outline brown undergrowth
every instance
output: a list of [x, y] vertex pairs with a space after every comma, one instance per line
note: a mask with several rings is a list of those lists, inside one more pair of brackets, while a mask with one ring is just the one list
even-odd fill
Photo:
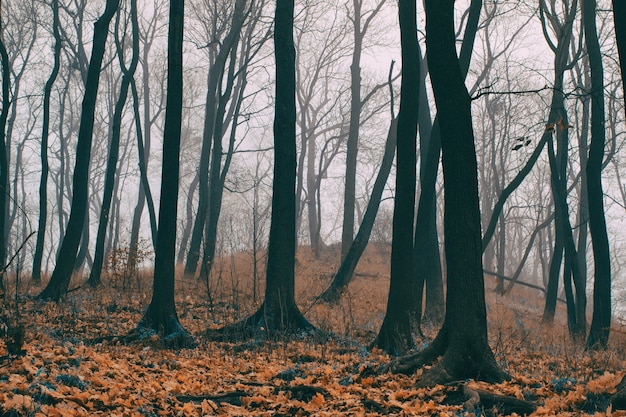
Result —
[[[263, 289], [259, 282], [257, 297], [253, 296], [252, 256], [243, 253], [223, 258], [215, 264], [209, 284], [192, 279], [177, 279], [177, 306], [181, 322], [197, 339], [197, 348], [175, 351], [161, 349], [159, 336], [147, 334], [141, 342], [125, 345], [114, 337], [128, 333], [137, 323], [150, 299], [150, 276], [108, 277], [102, 287], [94, 289], [81, 288], [70, 293], [61, 304], [39, 303], [28, 297], [41, 289], [24, 284], [16, 298], [7, 294], [0, 304], [0, 416], [174, 416], [231, 415], [303, 416], [312, 415], [408, 415], [425, 416], [502, 415], [506, 410], [496, 402], [470, 409], [461, 391], [486, 392], [527, 400], [537, 405], [533, 415], [626, 415], [608, 407], [608, 400], [622, 378], [626, 364], [625, 339], [622, 327], [615, 325], [610, 350], [590, 354], [570, 342], [562, 317], [564, 306], [560, 305], [556, 323], [550, 327], [540, 326], [542, 297], [535, 289], [517, 288], [509, 295], [498, 298], [491, 290], [496, 284], [486, 277], [490, 342], [499, 363], [514, 377], [511, 381], [496, 386], [472, 381], [420, 390], [414, 386], [422, 371], [410, 376], [377, 372], [391, 359], [381, 352], [365, 350], [383, 321], [388, 287], [388, 246], [372, 245], [365, 253], [353, 282], [339, 304], [332, 306], [322, 305], [316, 298], [328, 284], [337, 265], [337, 251], [325, 251], [319, 261], [304, 247], [298, 252], [296, 298], [307, 318], [319, 328], [335, 333], [336, 337], [298, 337], [288, 340], [276, 339], [211, 342], [202, 338], [203, 331], [245, 318], [262, 302]], [[21, 351], [9, 353], [5, 328], [19, 324], [25, 328]], [[437, 329], [426, 329], [427, 336], [434, 337]]]

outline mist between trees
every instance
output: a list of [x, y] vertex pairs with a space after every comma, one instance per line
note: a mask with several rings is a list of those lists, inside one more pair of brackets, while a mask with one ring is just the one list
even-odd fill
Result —
[[[435, 1], [424, 2], [373, 0], [288, 2], [187, 0], [183, 1], [103, 0], [3, 0], [1, 7], [2, 104], [0, 118], [0, 200], [2, 291], [18, 282], [46, 300], [59, 301], [69, 291], [84, 285], [99, 286], [122, 265], [127, 274], [154, 269], [154, 298], [139, 326], [164, 330], [180, 345], [192, 342], [178, 321], [173, 300], [175, 266], [189, 279], [201, 279], [211, 288], [212, 268], [221, 257], [246, 251], [253, 258], [255, 287], [266, 280], [264, 301], [258, 312], [234, 326], [240, 329], [313, 329], [292, 298], [296, 246], [309, 246], [316, 257], [336, 256], [337, 272], [321, 299], [334, 303], [343, 293], [368, 242], [389, 245], [391, 256], [389, 309], [374, 345], [399, 356], [413, 349], [422, 324], [445, 325], [429, 351], [405, 366], [418, 366], [447, 351], [440, 368], [450, 371], [472, 329], [485, 337], [474, 340], [470, 348], [490, 353], [486, 338], [484, 290], [506, 295], [514, 285], [531, 287], [544, 302], [543, 321], [553, 322], [556, 309], [565, 308], [571, 337], [593, 347], [607, 345], [611, 318], [623, 318], [625, 228], [623, 53], [623, 10], [607, 1]], [[489, 353], [466, 369], [494, 381], [506, 378]], [[441, 382], [441, 374], [431, 373], [432, 381]], [[228, 325], [219, 337], [231, 335]]]

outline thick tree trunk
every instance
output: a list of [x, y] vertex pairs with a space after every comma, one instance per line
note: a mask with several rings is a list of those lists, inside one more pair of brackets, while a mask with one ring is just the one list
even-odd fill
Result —
[[[421, 186], [414, 237], [415, 270], [418, 292], [413, 309], [417, 324], [421, 326], [422, 316], [422, 298], [424, 283], [426, 286], [426, 304], [423, 319], [433, 325], [439, 325], [445, 316], [444, 295], [437, 226], [436, 182], [441, 151], [441, 135], [438, 115], [431, 126], [426, 93], [425, 74], [421, 74], [419, 119], [421, 160], [420, 171], [420, 182]], [[468, 12], [468, 16], [459, 57], [459, 63], [463, 77], [467, 76], [481, 12], [482, 0], [471, 0]], [[421, 52], [418, 45], [418, 53], [421, 62]]]
[[274, 129], [274, 170], [271, 221], [267, 262], [265, 300], [257, 312], [240, 322], [223, 328], [215, 332], [210, 330], [209, 335], [223, 337], [247, 335], [262, 332], [277, 333], [290, 333], [306, 330], [312, 330], [313, 326], [305, 319], [295, 303], [296, 198], [296, 112], [295, 91], [296, 87], [295, 66], [295, 52], [293, 34], [294, 0], [276, 0], [274, 37], [276, 70], [276, 87]]
[[596, 0], [583, 0], [583, 20], [587, 50], [589, 57], [592, 87], [591, 92], [591, 128], [592, 138], [589, 150], [589, 157], [587, 166], [589, 223], [594, 255], [594, 298], [593, 316], [587, 344], [588, 348], [607, 348], [611, 322], [611, 265], [610, 254], [603, 200], [602, 175], [602, 166], [604, 154], [605, 140], [604, 77], [601, 52], [596, 25]]
[[413, 307], [418, 296], [417, 286], [414, 277], [413, 248], [413, 240], [415, 205], [417, 123], [419, 111], [419, 91], [420, 69], [415, 0], [400, 0], [398, 8], [401, 38], [402, 70], [401, 97], [397, 131], [397, 153], [396, 192], [394, 205], [390, 287], [386, 312], [379, 334], [372, 344], [394, 355], [402, 355], [414, 346], [414, 331], [419, 329], [414, 329]]
[[69, 222], [66, 229], [57, 258], [57, 262], [50, 281], [38, 298], [57, 301], [67, 292], [71, 276], [74, 269], [88, 207], [88, 196], [89, 170], [95, 109], [101, 66], [104, 54], [109, 24], [119, 6], [119, 0], [107, 0], [105, 11], [94, 25], [94, 31], [92, 51], [82, 105], [81, 119], [76, 150], [76, 159], [73, 178], [73, 191]]
[[176, 232], [177, 222], [177, 206], [179, 182], [179, 164], [183, 93], [183, 44], [184, 0], [170, 0], [168, 44], [167, 87], [167, 97], [163, 145], [163, 161], [157, 241], [155, 253], [155, 262], [152, 300], [138, 326], [138, 330], [150, 329], [162, 335], [166, 346], [175, 348], [192, 345], [193, 339], [180, 324], [177, 316], [174, 298]]
[[496, 382], [508, 377], [499, 367], [488, 344], [486, 311], [482, 264], [482, 253], [476, 155], [473, 136], [470, 98], [466, 88], [456, 54], [454, 28], [454, 0], [426, 0], [426, 34], [428, 59], [435, 99], [439, 113], [442, 144], [445, 202], [444, 221], [448, 285], [445, 320], [442, 328], [432, 344], [419, 354], [421, 362], [431, 362], [441, 355], [439, 362], [423, 374], [418, 386], [429, 386], [461, 379], [473, 378]]

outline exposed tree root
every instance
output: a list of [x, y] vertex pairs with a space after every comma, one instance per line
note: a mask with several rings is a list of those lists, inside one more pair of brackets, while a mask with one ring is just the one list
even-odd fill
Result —
[[193, 348], [197, 345], [192, 335], [184, 329], [175, 315], [165, 317], [161, 317], [157, 320], [149, 316], [149, 309], [135, 328], [127, 334], [118, 338], [114, 338], [125, 344], [140, 340], [148, 339], [156, 334], [160, 337], [162, 347], [168, 349], [174, 349]]
[[456, 343], [449, 343], [448, 331], [443, 328], [433, 342], [421, 351], [400, 358], [390, 363], [383, 371], [410, 375], [423, 366], [434, 363], [439, 358], [438, 362], [424, 373], [416, 383], [417, 387], [429, 387], [440, 384], [447, 384], [457, 381], [472, 379], [495, 383], [510, 379], [509, 375], [498, 366], [489, 347], [480, 343], [475, 346]]
[[464, 409], [469, 412], [473, 412], [480, 408], [486, 416], [492, 415], [496, 416], [505, 415], [509, 415], [515, 413], [519, 415], [527, 415], [532, 413], [537, 409], [537, 404], [533, 402], [509, 396], [497, 394], [488, 391], [472, 389], [466, 383], [456, 384], [456, 389], [447, 393], [445, 403], [451, 405], [463, 405]]
[[253, 338], [265, 338], [284, 337], [299, 334], [326, 334], [315, 327], [306, 319], [295, 305], [290, 308], [281, 309], [280, 311], [275, 311], [276, 309], [267, 308], [265, 302], [257, 311], [247, 318], [233, 324], [228, 325], [218, 329], [207, 329], [206, 335], [210, 340], [223, 341], [243, 340]]

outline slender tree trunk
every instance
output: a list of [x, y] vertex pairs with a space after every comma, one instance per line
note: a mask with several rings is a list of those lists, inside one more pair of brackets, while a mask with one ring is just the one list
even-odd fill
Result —
[[397, 119], [393, 119], [390, 124], [383, 157], [379, 171], [375, 180], [367, 207], [358, 231], [345, 257], [343, 257], [341, 264], [328, 289], [324, 291], [320, 297], [324, 301], [330, 303], [338, 302], [344, 289], [345, 289], [351, 280], [359, 260], [369, 241], [381, 200], [382, 194], [392, 166], [396, 147], [396, 139]]
[[41, 175], [39, 189], [39, 215], [37, 237], [33, 258], [32, 277], [33, 281], [37, 283], [41, 282], [41, 274], [45, 235], [47, 223], [47, 181], [49, 172], [48, 155], [48, 144], [50, 117], [50, 101], [53, 85], [57, 77], [60, 65], [61, 39], [59, 31], [59, 9], [58, 0], [52, 0], [51, 6], [53, 14], [53, 35], [55, 40], [54, 49], [54, 58], [53, 67], [49, 77], [44, 87], [43, 112], [42, 133], [40, 150], [41, 164]]
[[67, 291], [77, 257], [77, 252], [80, 242], [88, 207], [88, 196], [89, 168], [91, 153], [92, 137], [94, 126], [94, 115], [102, 61], [104, 54], [109, 24], [119, 5], [119, 0], [107, 0], [105, 11], [95, 24], [92, 50], [82, 106], [81, 121], [79, 130], [73, 181], [73, 191], [70, 217], [57, 258], [57, 262], [50, 281], [38, 298], [58, 301]]
[[583, 0], [583, 20], [587, 50], [589, 57], [592, 84], [591, 95], [592, 114], [591, 121], [591, 131], [592, 135], [587, 166], [589, 221], [594, 257], [594, 298], [593, 315], [587, 346], [591, 348], [607, 348], [611, 322], [611, 265], [610, 254], [603, 200], [602, 171], [605, 143], [604, 72], [603, 74], [602, 56], [596, 26], [596, 0]]
[[206, 224], [205, 237], [206, 241], [203, 253], [203, 260], [200, 277], [204, 281], [208, 281], [215, 256], [217, 244], [217, 233], [222, 204], [225, 180], [231, 164], [234, 151], [239, 114], [244, 96], [246, 81], [246, 65], [241, 69], [240, 80], [236, 88], [236, 96], [228, 148], [225, 154], [225, 159], [223, 154], [222, 139], [224, 135], [224, 117], [226, 113], [226, 105], [232, 94], [235, 77], [235, 68], [237, 49], [235, 45], [232, 49], [231, 60], [225, 92], [220, 96], [214, 133], [213, 157], [211, 165], [210, 190], [208, 216]]
[[622, 0], [612, 0], [613, 7], [614, 25], [618, 52], [622, 77], [622, 86], [624, 93], [624, 106], [626, 112], [626, 82], [624, 81], [626, 78], [626, 3]]
[[347, 254], [354, 238], [355, 212], [355, 191], [359, 133], [360, 123], [361, 99], [361, 70], [360, 65], [363, 37], [361, 31], [361, 10], [362, 2], [359, 0], [353, 0], [354, 14], [353, 24], [354, 42], [354, 46], [350, 68], [351, 83], [350, 86], [351, 95], [349, 128], [346, 152], [346, 165], [342, 233], [341, 260], [343, 260]]
[[150, 96], [149, 73], [147, 61], [151, 43], [145, 42], [143, 50], [142, 78], [144, 97], [144, 128], [142, 129], [139, 107], [139, 97], [134, 78], [130, 80], [130, 85], [133, 98], [133, 104], [135, 127], [137, 138], [138, 162], [140, 173], [140, 182], [137, 203], [134, 210], [131, 228], [131, 234], [129, 246], [129, 261], [127, 266], [129, 271], [135, 271], [138, 258], [139, 234], [144, 203], [147, 205], [151, 231], [152, 245], [156, 248], [157, 226], [157, 221], [153, 199], [147, 176], [148, 165], [149, 161], [149, 154], [151, 146], [151, 130], [152, 122]]
[[[552, 192], [555, 205], [555, 228], [554, 245], [550, 262], [548, 285], [542, 323], [553, 323], [556, 308], [559, 274], [567, 240], [567, 233], [564, 216], [567, 210], [565, 175], [567, 171], [568, 151], [567, 113], [565, 107], [565, 96], [563, 91], [564, 81], [564, 73], [567, 68], [574, 21], [577, 10], [577, 1], [573, 2], [565, 12], [566, 14], [561, 21], [559, 16], [555, 15], [546, 16], [550, 11], [543, 1], [540, 4], [540, 16], [545, 38], [554, 55], [554, 85], [548, 120], [542, 139], [548, 141], [549, 149], [552, 145], [553, 136], [557, 136], [557, 148], [555, 166], [551, 168], [551, 180]], [[555, 45], [548, 35], [548, 24], [555, 25], [560, 34]], [[566, 198], [563, 206], [560, 202], [562, 197]]]
[[0, 26], [0, 62], [2, 66], [2, 108], [0, 112], [0, 291], [4, 290], [4, 286], [5, 266], [7, 250], [7, 237], [5, 231], [7, 224], [7, 209], [9, 189], [9, 159], [6, 129], [10, 105], [10, 75], [9, 60], [7, 52], [2, 36], [2, 29]]
[[[201, 249], [203, 233], [207, 219], [211, 199], [210, 180], [210, 169], [215, 163], [215, 159], [219, 160], [221, 165], [222, 152], [221, 145], [222, 136], [215, 137], [217, 118], [221, 118], [224, 114], [218, 114], [219, 96], [219, 87], [222, 80], [227, 60], [233, 48], [237, 43], [244, 19], [244, 11], [246, 0], [236, 0], [234, 9], [231, 28], [225, 38], [212, 66], [209, 71], [207, 85], [207, 93], [205, 103], [205, 117], [203, 131], [203, 140], [200, 158], [199, 172], [200, 178], [199, 187], [199, 200], [198, 211], [194, 223], [185, 266], [185, 274], [194, 276], [202, 253]], [[220, 145], [218, 150], [214, 147], [219, 140]], [[213, 145], [213, 155], [210, 159], [211, 151], [211, 145]]]
[[441, 147], [440, 134], [438, 126], [434, 130], [431, 118], [426, 85], [426, 79], [428, 68], [420, 49], [419, 53], [421, 65], [419, 100], [420, 100], [418, 121], [420, 144], [420, 195], [418, 204], [414, 238], [414, 253], [415, 271], [418, 289], [425, 286], [426, 293], [423, 319], [422, 315], [422, 297], [418, 296], [415, 308], [415, 314], [421, 327], [422, 322], [437, 326], [442, 323], [445, 312], [445, 305], [437, 223], [436, 178], [438, 174]]
[[155, 262], [152, 300], [139, 324], [137, 329], [146, 328], [163, 335], [164, 343], [170, 347], [176, 348], [193, 345], [193, 339], [181, 325], [177, 316], [174, 298], [176, 230], [177, 226], [177, 206], [179, 182], [179, 162], [183, 98], [183, 50], [184, 0], [170, 0], [168, 43], [167, 86], [167, 97], [163, 145], [163, 161], [157, 241], [155, 253]]
[[197, 170], [190, 184], [186, 200], [186, 215], [184, 221], [184, 225], [181, 236], [181, 240], [177, 257], [177, 263], [182, 263], [184, 260], [186, 251], [191, 234], [191, 229], [193, 221], [193, 197], [198, 186], [199, 182], [199, 174]]
[[116, 177], [120, 146], [120, 138], [123, 112], [128, 95], [130, 80], [134, 75], [138, 63], [139, 53], [137, 10], [136, 0], [130, 0], [130, 13], [132, 24], [132, 56], [130, 66], [125, 68], [122, 46], [118, 39], [118, 24], [115, 31], [118, 56], [123, 75], [118, 98], [115, 106], [112, 123], [112, 133], [106, 169], [102, 203], [97, 234], [94, 261], [87, 283], [93, 287], [98, 286], [101, 282], [101, 275], [105, 254], [105, 240], [109, 219]]
[[413, 306], [418, 296], [414, 278], [413, 243], [416, 185], [416, 148], [417, 126], [419, 111], [419, 91], [420, 69], [415, 0], [398, 0], [401, 41], [402, 67], [401, 97], [397, 131], [397, 155], [396, 192], [394, 205], [392, 251], [391, 256], [391, 278], [386, 313], [380, 331], [373, 344], [393, 355], [401, 355], [414, 347]]

